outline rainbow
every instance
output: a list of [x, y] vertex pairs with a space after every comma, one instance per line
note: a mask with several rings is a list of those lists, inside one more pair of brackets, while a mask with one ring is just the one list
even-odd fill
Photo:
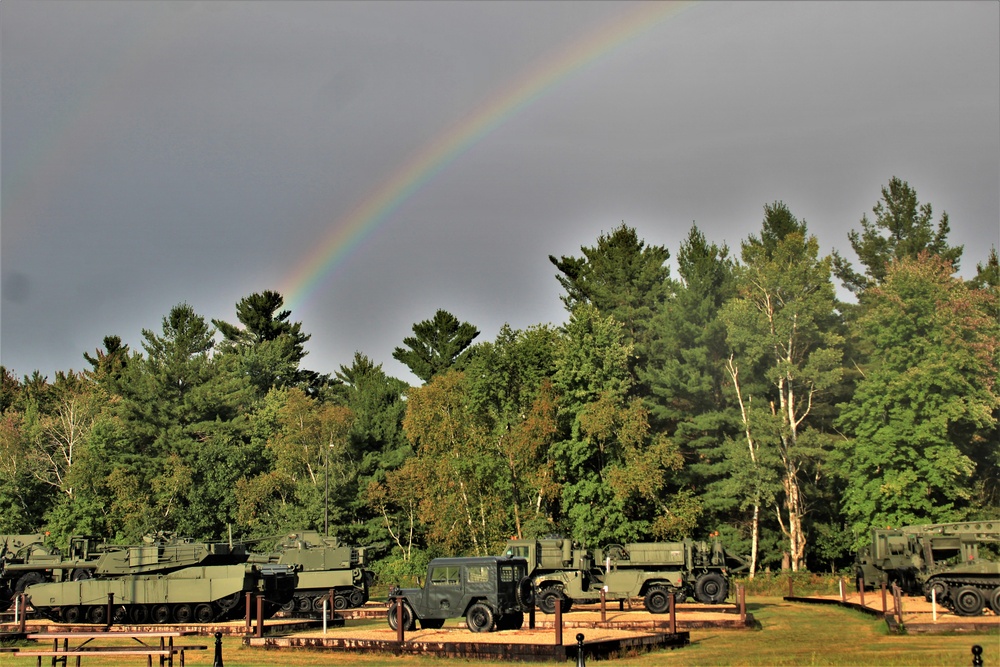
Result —
[[285, 296], [285, 307], [293, 309], [303, 304], [352, 253], [367, 238], [405, 202], [451, 163], [502, 124], [533, 103], [565, 79], [661, 22], [696, 4], [694, 0], [644, 2], [600, 30], [577, 41], [494, 95], [457, 124], [430, 141], [414, 156], [395, 170], [331, 226], [330, 230], [288, 274], [278, 291]]

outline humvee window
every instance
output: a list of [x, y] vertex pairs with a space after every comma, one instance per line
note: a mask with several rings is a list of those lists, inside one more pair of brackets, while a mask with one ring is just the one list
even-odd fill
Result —
[[448, 566], [446, 567], [437, 567], [432, 570], [431, 577], [431, 585], [459, 585], [459, 572], [460, 568], [457, 566]]
[[471, 566], [467, 568], [467, 581], [470, 583], [485, 583], [489, 581], [489, 570], [488, 566]]

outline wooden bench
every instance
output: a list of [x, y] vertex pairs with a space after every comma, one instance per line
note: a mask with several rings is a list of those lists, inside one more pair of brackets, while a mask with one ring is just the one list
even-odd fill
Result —
[[207, 650], [208, 646], [175, 646], [171, 648], [161, 648], [101, 647], [94, 646], [81, 648], [62, 650], [18, 650], [14, 656], [37, 657], [37, 667], [41, 667], [43, 657], [50, 657], [52, 666], [59, 664], [68, 665], [68, 657], [76, 657], [76, 665], [80, 666], [82, 657], [113, 656], [147, 656], [147, 665], [151, 665], [154, 656], [159, 658], [159, 664], [173, 665], [173, 656], [178, 654], [180, 667], [185, 667], [185, 651], [202, 650]]

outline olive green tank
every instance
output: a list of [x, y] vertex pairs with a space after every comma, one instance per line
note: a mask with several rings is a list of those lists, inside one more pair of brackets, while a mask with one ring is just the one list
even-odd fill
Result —
[[287, 602], [282, 609], [286, 612], [313, 613], [322, 611], [324, 600], [329, 600], [330, 591], [334, 591], [333, 606], [338, 610], [362, 606], [369, 598], [369, 587], [373, 577], [372, 573], [365, 568], [368, 549], [341, 545], [336, 538], [323, 537], [318, 531], [298, 531], [286, 535], [277, 552], [270, 555], [270, 561], [284, 565], [295, 566], [298, 571], [298, 583], [293, 599]]
[[230, 620], [243, 617], [245, 593], [261, 594], [264, 598], [263, 613], [268, 618], [292, 598], [297, 581], [295, 566], [249, 562], [250, 554], [242, 544], [212, 543], [158, 536], [146, 538], [145, 543], [137, 546], [106, 546], [87, 573], [92, 576], [55, 582], [33, 583], [26, 590], [30, 605], [40, 614], [54, 621], [106, 623], [110, 595], [112, 622], [133, 624], [202, 623]]

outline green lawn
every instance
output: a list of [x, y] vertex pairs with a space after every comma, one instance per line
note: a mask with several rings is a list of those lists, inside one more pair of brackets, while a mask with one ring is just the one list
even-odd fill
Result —
[[[691, 631], [691, 645], [680, 649], [624, 657], [603, 664], [625, 667], [672, 666], [765, 665], [924, 666], [972, 666], [971, 646], [976, 643], [984, 647], [984, 665], [996, 667], [1000, 664], [1000, 633], [973, 635], [928, 635], [894, 636], [886, 633], [884, 623], [862, 614], [835, 606], [789, 603], [777, 598], [756, 598], [748, 601], [748, 609], [761, 624], [761, 629], [753, 631], [704, 629]], [[315, 651], [270, 651], [243, 647], [239, 638], [224, 638], [224, 667], [272, 667], [326, 665], [388, 665], [451, 666], [473, 664], [464, 660], [383, 655], [346, 654]], [[212, 666], [213, 655], [211, 651], [188, 654], [186, 664], [194, 666]], [[34, 658], [16, 658], [0, 653], [0, 667], [18, 667], [36, 664]], [[145, 659], [128, 659], [83, 661], [82, 665], [145, 665]], [[214, 644], [214, 637], [185, 638], [184, 643]]]

